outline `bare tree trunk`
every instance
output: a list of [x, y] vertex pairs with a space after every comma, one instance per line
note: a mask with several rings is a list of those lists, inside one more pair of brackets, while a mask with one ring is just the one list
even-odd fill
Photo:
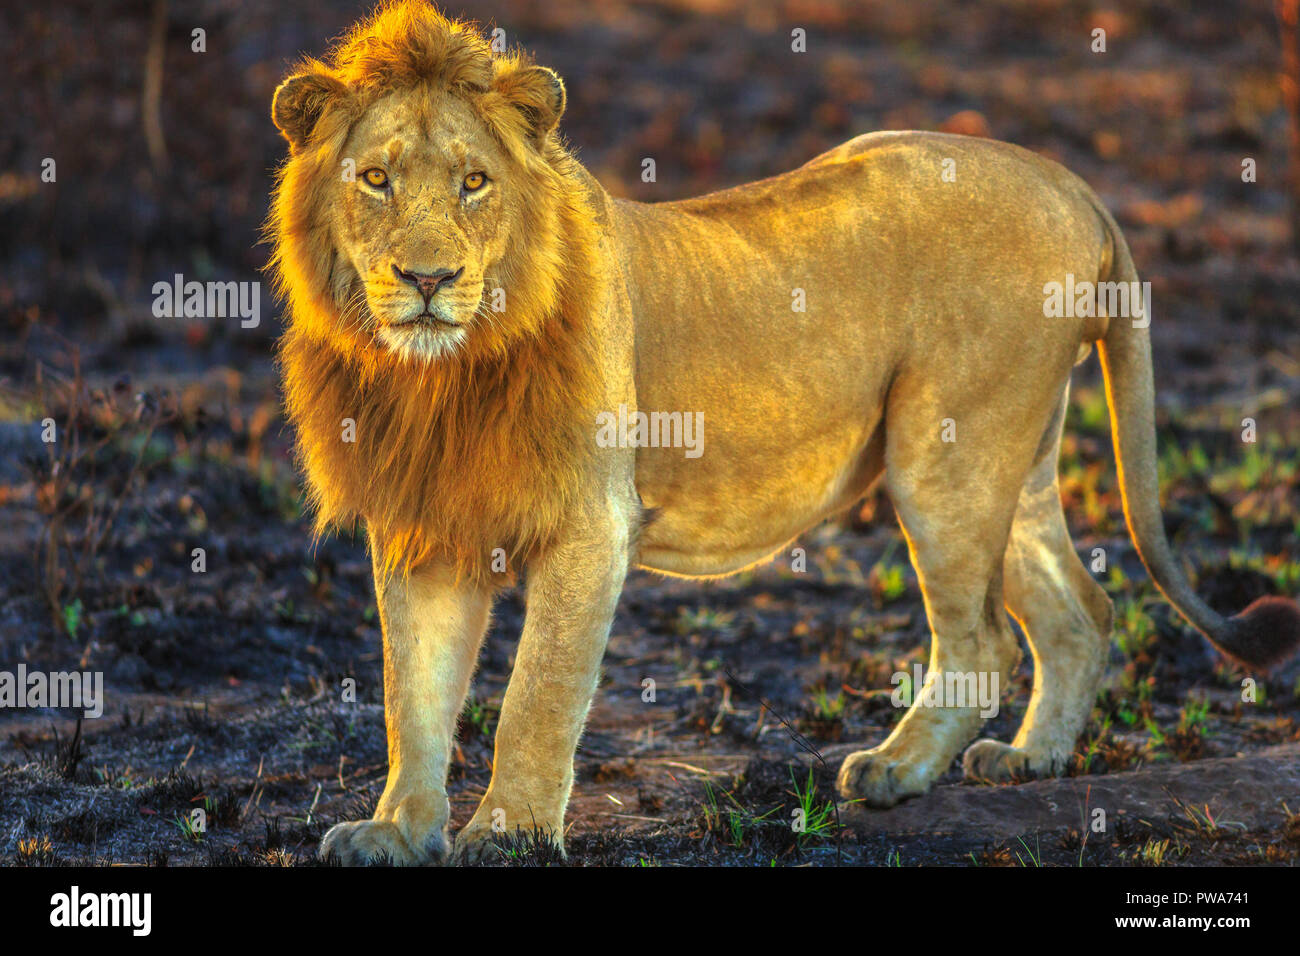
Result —
[[1282, 55], [1281, 87], [1289, 121], [1289, 146], [1288, 179], [1291, 213], [1291, 232], [1293, 248], [1300, 255], [1300, 26], [1300, 0], [1275, 0], [1275, 9], [1279, 24]]
[[144, 129], [151, 161], [155, 173], [160, 174], [167, 169], [168, 159], [161, 119], [161, 98], [164, 75], [163, 69], [167, 23], [167, 0], [155, 0], [149, 45], [146, 60], [142, 104]]

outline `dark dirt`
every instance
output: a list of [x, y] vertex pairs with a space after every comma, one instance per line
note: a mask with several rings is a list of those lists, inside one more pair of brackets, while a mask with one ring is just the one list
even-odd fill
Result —
[[[102, 863], [308, 865], [327, 825], [370, 813], [385, 778], [379, 635], [368, 561], [359, 538], [311, 540], [278, 401], [271, 349], [279, 325], [268, 297], [257, 330], [231, 320], [153, 319], [151, 284], [178, 271], [199, 279], [256, 280], [267, 250], [256, 243], [273, 167], [284, 150], [267, 117], [271, 93], [289, 60], [341, 31], [362, 8], [344, 1], [243, 5], [212, 0], [169, 8], [160, 114], [168, 160], [150, 157], [141, 108], [153, 3], [29, 6], [0, 35], [0, 58], [11, 72], [0, 143], [0, 669], [102, 670], [108, 703], [103, 717], [79, 723], [67, 712], [0, 709], [0, 864]], [[1045, 2], [623, 2], [497, 2], [463, 11], [498, 24], [568, 80], [567, 133], [585, 163], [614, 193], [654, 202], [782, 171], [855, 134], [881, 128], [944, 129], [1006, 138], [1060, 160], [1089, 180], [1118, 215], [1158, 307], [1154, 327], [1167, 530], [1208, 600], [1223, 611], [1300, 586], [1300, 269], [1289, 241], [1277, 30], [1270, 3], [1140, 1], [1093, 10]], [[878, 496], [803, 537], [808, 570], [796, 573], [788, 556], [727, 581], [693, 583], [634, 573], [618, 609], [600, 693], [579, 756], [567, 838], [570, 864], [1179, 865], [1297, 862], [1300, 832], [1300, 666], [1263, 678], [1227, 666], [1154, 594], [1125, 536], [1094, 359], [1077, 371], [1061, 484], [1079, 553], [1105, 548], [1118, 615], [1111, 677], [1066, 778], [997, 787], [962, 785], [956, 764], [932, 794], [887, 813], [829, 804], [835, 768], [847, 752], [881, 741], [901, 714], [889, 701], [890, 675], [927, 659], [924, 611], [888, 502]], [[491, 734], [523, 615], [518, 591], [499, 600], [450, 774], [455, 825], [467, 821], [490, 777]], [[1025, 708], [1032, 673], [1028, 661], [986, 733], [1009, 741]], [[788, 824], [799, 797], [807, 800], [826, 825], [797, 835]], [[50, 413], [70, 437], [51, 459], [38, 422]], [[554, 863], [542, 850], [519, 844], [504, 862]], [[792, 27], [808, 29], [809, 54], [789, 57]], [[208, 832], [188, 835], [180, 821], [205, 808]], [[58, 158], [58, 184], [39, 181], [41, 158]], [[641, 156], [657, 158], [658, 183], [639, 181]], [[1095, 25], [1109, 32], [1105, 56], [1087, 49]], [[190, 53], [192, 28], [207, 29], [207, 53]], [[1257, 420], [1258, 442], [1240, 441], [1242, 418]], [[1241, 182], [1244, 157], [1258, 161], [1258, 183]], [[356, 680], [357, 703], [340, 701], [344, 679]], [[193, 548], [206, 550], [206, 572], [191, 571]], [[1243, 678], [1259, 681], [1254, 701], [1243, 700]], [[642, 702], [644, 679], [655, 680], [656, 701]]]

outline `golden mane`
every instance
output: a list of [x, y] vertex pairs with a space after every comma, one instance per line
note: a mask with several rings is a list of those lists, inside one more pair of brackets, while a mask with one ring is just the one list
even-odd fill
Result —
[[[434, 556], [453, 562], [462, 575], [489, 581], [494, 550], [504, 549], [510, 571], [547, 546], [576, 497], [593, 446], [592, 427], [602, 385], [590, 331], [596, 232], [576, 163], [552, 131], [542, 143], [528, 142], [529, 91], [518, 77], [532, 64], [523, 54], [495, 55], [471, 24], [450, 21], [423, 2], [386, 4], [344, 38], [324, 60], [305, 60], [298, 69], [321, 77], [331, 98], [307, 141], [280, 168], [267, 230], [276, 292], [288, 303], [289, 323], [279, 345], [287, 414], [297, 431], [297, 448], [318, 533], [364, 519], [385, 572], [404, 571]], [[452, 89], [474, 107], [515, 163], [524, 224], [511, 238], [495, 274], [506, 294], [507, 312], [476, 325], [461, 350], [430, 363], [407, 360], [376, 344], [367, 325], [341, 309], [337, 255], [325, 206], [351, 125], [385, 92], [422, 86]], [[355, 441], [343, 441], [345, 418], [354, 421]]]

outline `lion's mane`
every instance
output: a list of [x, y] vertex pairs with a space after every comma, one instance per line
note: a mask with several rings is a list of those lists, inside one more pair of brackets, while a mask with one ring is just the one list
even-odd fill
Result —
[[[305, 59], [298, 70], [314, 74], [326, 102], [309, 139], [281, 166], [266, 232], [274, 250], [269, 267], [290, 319], [279, 346], [287, 414], [294, 427], [317, 532], [365, 520], [381, 569], [398, 572], [437, 555], [476, 580], [491, 576], [494, 550], [503, 549], [511, 571], [547, 545], [575, 499], [593, 443], [592, 426], [602, 380], [589, 328], [597, 251], [596, 229], [570, 154], [553, 131], [540, 143], [529, 142], [529, 97], [535, 95], [520, 79], [530, 62], [522, 53], [496, 54], [471, 25], [448, 20], [423, 2], [387, 4], [342, 39], [323, 60]], [[516, 166], [526, 227], [512, 236], [496, 272], [506, 293], [506, 313], [477, 323], [460, 351], [432, 363], [410, 361], [380, 347], [369, 330], [342, 307], [337, 253], [329, 226], [329, 177], [338, 176], [344, 143], [353, 124], [388, 92], [422, 86], [452, 90], [472, 104]], [[345, 419], [354, 421], [355, 442], [343, 441]]]

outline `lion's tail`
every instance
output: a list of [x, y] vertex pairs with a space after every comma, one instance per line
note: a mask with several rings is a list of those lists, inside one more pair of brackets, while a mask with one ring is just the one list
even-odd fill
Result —
[[[1259, 598], [1237, 615], [1225, 618], [1199, 599], [1170, 549], [1160, 512], [1151, 349], [1146, 323], [1137, 328], [1130, 317], [1111, 316], [1107, 331], [1099, 344], [1125, 516], [1133, 540], [1146, 569], [1168, 601], [1222, 653], [1250, 667], [1268, 670], [1287, 660], [1300, 646], [1300, 607], [1292, 600], [1274, 596]], [[1096, 203], [1112, 244], [1109, 273], [1101, 279], [1130, 284], [1130, 290], [1139, 290], [1138, 277], [1125, 240], [1107, 209]]]

